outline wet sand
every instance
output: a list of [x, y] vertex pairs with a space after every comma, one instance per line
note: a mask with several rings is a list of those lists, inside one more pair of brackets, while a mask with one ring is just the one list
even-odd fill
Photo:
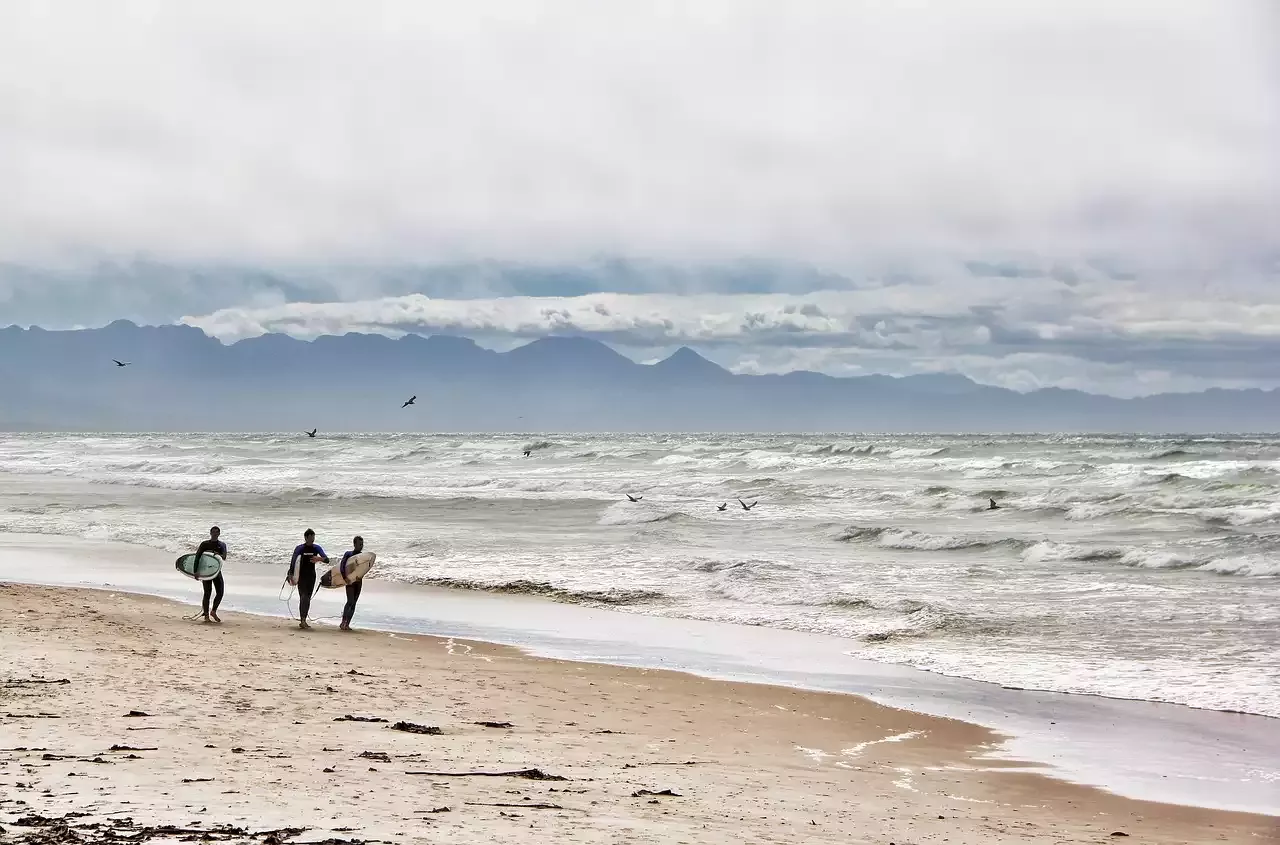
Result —
[[[243, 842], [279, 829], [281, 841], [506, 842], [1091, 842], [1121, 840], [1119, 832], [1144, 842], [1280, 842], [1280, 819], [1137, 801], [1047, 778], [983, 756], [1000, 738], [986, 728], [881, 706], [855, 696], [710, 680], [675, 672], [551, 660], [503, 647], [452, 639], [358, 631], [346, 635], [327, 625], [302, 633], [283, 620], [226, 612], [222, 626], [190, 621], [190, 606], [126, 593], [9, 584], [0, 586], [0, 630], [5, 656], [0, 705], [0, 841], [37, 842], [65, 835], [51, 820], [60, 819], [87, 842], [109, 841], [107, 831], [165, 839], [222, 829], [209, 838]], [[394, 729], [400, 721], [439, 730], [416, 734]]]

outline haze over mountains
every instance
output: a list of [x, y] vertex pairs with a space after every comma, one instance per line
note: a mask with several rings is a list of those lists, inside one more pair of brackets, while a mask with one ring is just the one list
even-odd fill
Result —
[[[1130, 400], [1055, 389], [1024, 393], [977, 384], [959, 375], [835, 378], [805, 371], [779, 375], [734, 375], [686, 348], [653, 365], [638, 364], [593, 339], [551, 336], [500, 354], [463, 337], [349, 334], [306, 341], [275, 333], [226, 345], [193, 327], [177, 325], [151, 327], [120, 321], [99, 329], [56, 331], [11, 327], [0, 330], [0, 427], [10, 430], [119, 431], [295, 431], [317, 426], [323, 431], [1253, 431], [1274, 429], [1280, 413], [1277, 391], [1215, 390], [1197, 394], [1168, 394]], [[419, 397], [415, 407], [399, 407], [411, 394]], [[131, 363], [121, 369], [111, 359]]]

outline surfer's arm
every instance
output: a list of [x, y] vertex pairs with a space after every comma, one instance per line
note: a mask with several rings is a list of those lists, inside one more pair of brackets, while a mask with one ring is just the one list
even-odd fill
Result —
[[315, 547], [317, 551], [317, 556], [327, 564], [331, 561], [324, 551], [322, 547], [317, 544]]

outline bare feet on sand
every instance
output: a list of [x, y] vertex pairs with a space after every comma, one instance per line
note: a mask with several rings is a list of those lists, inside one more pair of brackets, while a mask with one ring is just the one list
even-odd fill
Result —
[[299, 628], [305, 630], [310, 629], [310, 626], [307, 621], [303, 620], [300, 623]]
[[216, 611], [210, 613], [209, 618], [215, 623], [220, 623], [221, 620]]
[[340, 623], [339, 629], [343, 631], [351, 631], [349, 623], [345, 622]]

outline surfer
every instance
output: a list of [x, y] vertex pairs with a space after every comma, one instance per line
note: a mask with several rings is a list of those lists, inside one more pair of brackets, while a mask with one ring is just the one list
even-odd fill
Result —
[[629, 501], [633, 503], [637, 503], [643, 500], [643, 496], [638, 497], [631, 494], [627, 493], [627, 497]]
[[[202, 615], [205, 622], [220, 622], [217, 612], [224, 595], [225, 587], [224, 579], [221, 571], [212, 579], [203, 581]], [[217, 555], [225, 562], [227, 558], [227, 548], [225, 543], [220, 540], [220, 529], [217, 525], [210, 529], [209, 538], [200, 543], [195, 553], [197, 562], [200, 555], [206, 553]], [[212, 609], [210, 605], [211, 594], [213, 599]], [[216, 595], [212, 595], [216, 591]]]
[[304, 533], [304, 543], [295, 547], [290, 566], [290, 573], [298, 588], [300, 625], [300, 629], [310, 629], [307, 620], [311, 599], [316, 589], [315, 559], [328, 563], [329, 559], [322, 547], [315, 543], [315, 532], [308, 528]]
[[[363, 577], [353, 583], [349, 583], [345, 585], [346, 599], [339, 630], [350, 631], [350, 626], [361, 591], [363, 582]], [[353, 549], [344, 553], [339, 565], [344, 581], [346, 578], [346, 571], [345, 567], [348, 559], [362, 552], [364, 542], [362, 537], [358, 535], [353, 538]]]
[[989, 506], [986, 510], [996, 510], [1001, 508], [992, 497], [989, 501]]

